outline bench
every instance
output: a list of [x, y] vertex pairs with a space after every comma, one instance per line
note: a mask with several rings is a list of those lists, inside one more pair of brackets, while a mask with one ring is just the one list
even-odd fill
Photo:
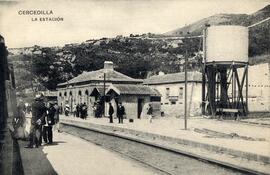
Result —
[[[225, 116], [223, 115], [230, 114], [231, 117], [235, 117], [235, 120], [240, 120], [239, 115], [239, 111], [240, 113], [239, 109], [229, 108], [217, 108], [217, 110], [216, 111], [221, 113], [221, 117]], [[222, 119], [224, 118], [220, 118]]]

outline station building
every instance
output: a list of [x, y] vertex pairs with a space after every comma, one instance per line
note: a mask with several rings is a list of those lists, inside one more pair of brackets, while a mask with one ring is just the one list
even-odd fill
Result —
[[[153, 88], [157, 90], [161, 95], [161, 110], [164, 116], [174, 116], [178, 117], [184, 115], [185, 95], [185, 74], [184, 72], [168, 74], [164, 74], [163, 72], [160, 72], [159, 75], [152, 76], [145, 80], [143, 84]], [[202, 73], [195, 71], [193, 72], [187, 72], [187, 79], [188, 80], [187, 87], [187, 106], [189, 116], [194, 116], [201, 115], [201, 111], [202, 89]]]
[[88, 115], [94, 116], [93, 106], [95, 102], [100, 102], [100, 104], [104, 104], [104, 100], [106, 105], [102, 105], [105, 112], [105, 116], [108, 116], [109, 102], [111, 102], [113, 106], [115, 111], [114, 115], [116, 115], [116, 105], [120, 102], [124, 105], [126, 112], [126, 117], [134, 119], [144, 117], [145, 111], [149, 103], [154, 104], [156, 112], [160, 114], [160, 95], [157, 91], [150, 87], [142, 85], [143, 81], [144, 80], [132, 78], [114, 70], [113, 62], [105, 61], [104, 64], [104, 68], [99, 70], [88, 72], [84, 72], [78, 76], [64, 83], [58, 84], [57, 91], [57, 97], [59, 105], [63, 108], [67, 104], [71, 107], [71, 111], [75, 111], [74, 106], [78, 104], [85, 103], [88, 107]]
[[[264, 64], [260, 64], [249, 66], [248, 73], [248, 106], [249, 112], [270, 112], [270, 63], [262, 63]], [[243, 74], [243, 70], [240, 70], [240, 74]], [[246, 86], [244, 86], [244, 91], [246, 88]], [[246, 94], [242, 94], [245, 96], [246, 98]]]
[[[145, 79], [143, 84], [156, 89], [160, 93], [161, 97], [161, 112], [166, 116], [180, 116], [184, 115], [184, 105], [185, 81], [184, 72], [177, 73], [167, 74], [160, 72], [159, 75], [152, 76], [147, 79]], [[265, 63], [249, 66], [248, 71], [248, 109], [250, 113], [257, 112], [270, 112], [270, 63]], [[199, 72], [188, 72], [187, 97], [188, 112], [189, 116], [196, 116], [201, 115], [202, 94], [202, 74]], [[244, 69], [240, 68], [239, 72], [240, 78], [245, 70]], [[231, 97], [231, 90], [230, 86], [228, 90], [229, 92], [229, 97]], [[243, 86], [243, 92], [246, 88], [246, 85]], [[246, 98], [246, 94], [244, 92], [243, 96]]]

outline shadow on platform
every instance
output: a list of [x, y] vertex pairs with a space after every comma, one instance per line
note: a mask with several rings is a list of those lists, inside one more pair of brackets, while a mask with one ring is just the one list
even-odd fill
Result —
[[[26, 175], [56, 175], [58, 174], [54, 169], [50, 162], [47, 158], [47, 153], [44, 153], [43, 148], [47, 146], [48, 145], [41, 146], [38, 148], [23, 148], [29, 143], [26, 141], [18, 141], [20, 148], [21, 157], [24, 173]], [[58, 143], [66, 143], [64, 142], [56, 142], [55, 145], [58, 145]]]
[[48, 144], [42, 145], [46, 147], [47, 146], [55, 146], [63, 143], [67, 143], [63, 141], [56, 141], [50, 144]]

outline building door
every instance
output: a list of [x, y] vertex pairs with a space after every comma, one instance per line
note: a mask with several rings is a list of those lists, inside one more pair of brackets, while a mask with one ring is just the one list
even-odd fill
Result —
[[137, 113], [138, 111], [137, 118], [140, 119], [141, 118], [142, 108], [143, 110], [144, 99], [140, 99], [139, 97], [138, 102], [137, 108], [138, 106]]

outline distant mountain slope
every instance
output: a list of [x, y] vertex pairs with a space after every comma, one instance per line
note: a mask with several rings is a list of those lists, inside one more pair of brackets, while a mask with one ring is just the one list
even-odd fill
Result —
[[[270, 5], [267, 6], [258, 11], [254, 13], [249, 15], [245, 14], [220, 14], [208, 17], [181, 28], [176, 29], [163, 34], [163, 35], [168, 36], [166, 35], [173, 36], [192, 36], [201, 35], [203, 30], [208, 25], [233, 25], [250, 26], [259, 22], [266, 19], [270, 18]], [[258, 25], [250, 28], [249, 29], [249, 56], [252, 57], [259, 55], [270, 55], [270, 19]]]
[[270, 4], [262, 9], [250, 15], [244, 14], [219, 14], [208, 17], [198, 21], [191, 24], [171, 31], [164, 33], [164, 35], [174, 35], [178, 36], [195, 35], [200, 35], [205, 27], [205, 25], [237, 25], [248, 26], [267, 18], [270, 17]]
[[196, 22], [181, 28], [176, 29], [168, 32], [164, 33], [164, 35], [178, 35], [182, 36], [191, 35], [200, 35], [205, 27], [206, 24], [211, 25], [218, 25], [228, 23], [232, 23], [233, 20], [234, 21], [236, 22], [233, 22], [236, 25], [241, 25], [241, 21], [246, 20], [248, 17], [248, 15], [244, 14], [217, 14], [219, 15], [214, 15], [207, 18], [205, 18]]

